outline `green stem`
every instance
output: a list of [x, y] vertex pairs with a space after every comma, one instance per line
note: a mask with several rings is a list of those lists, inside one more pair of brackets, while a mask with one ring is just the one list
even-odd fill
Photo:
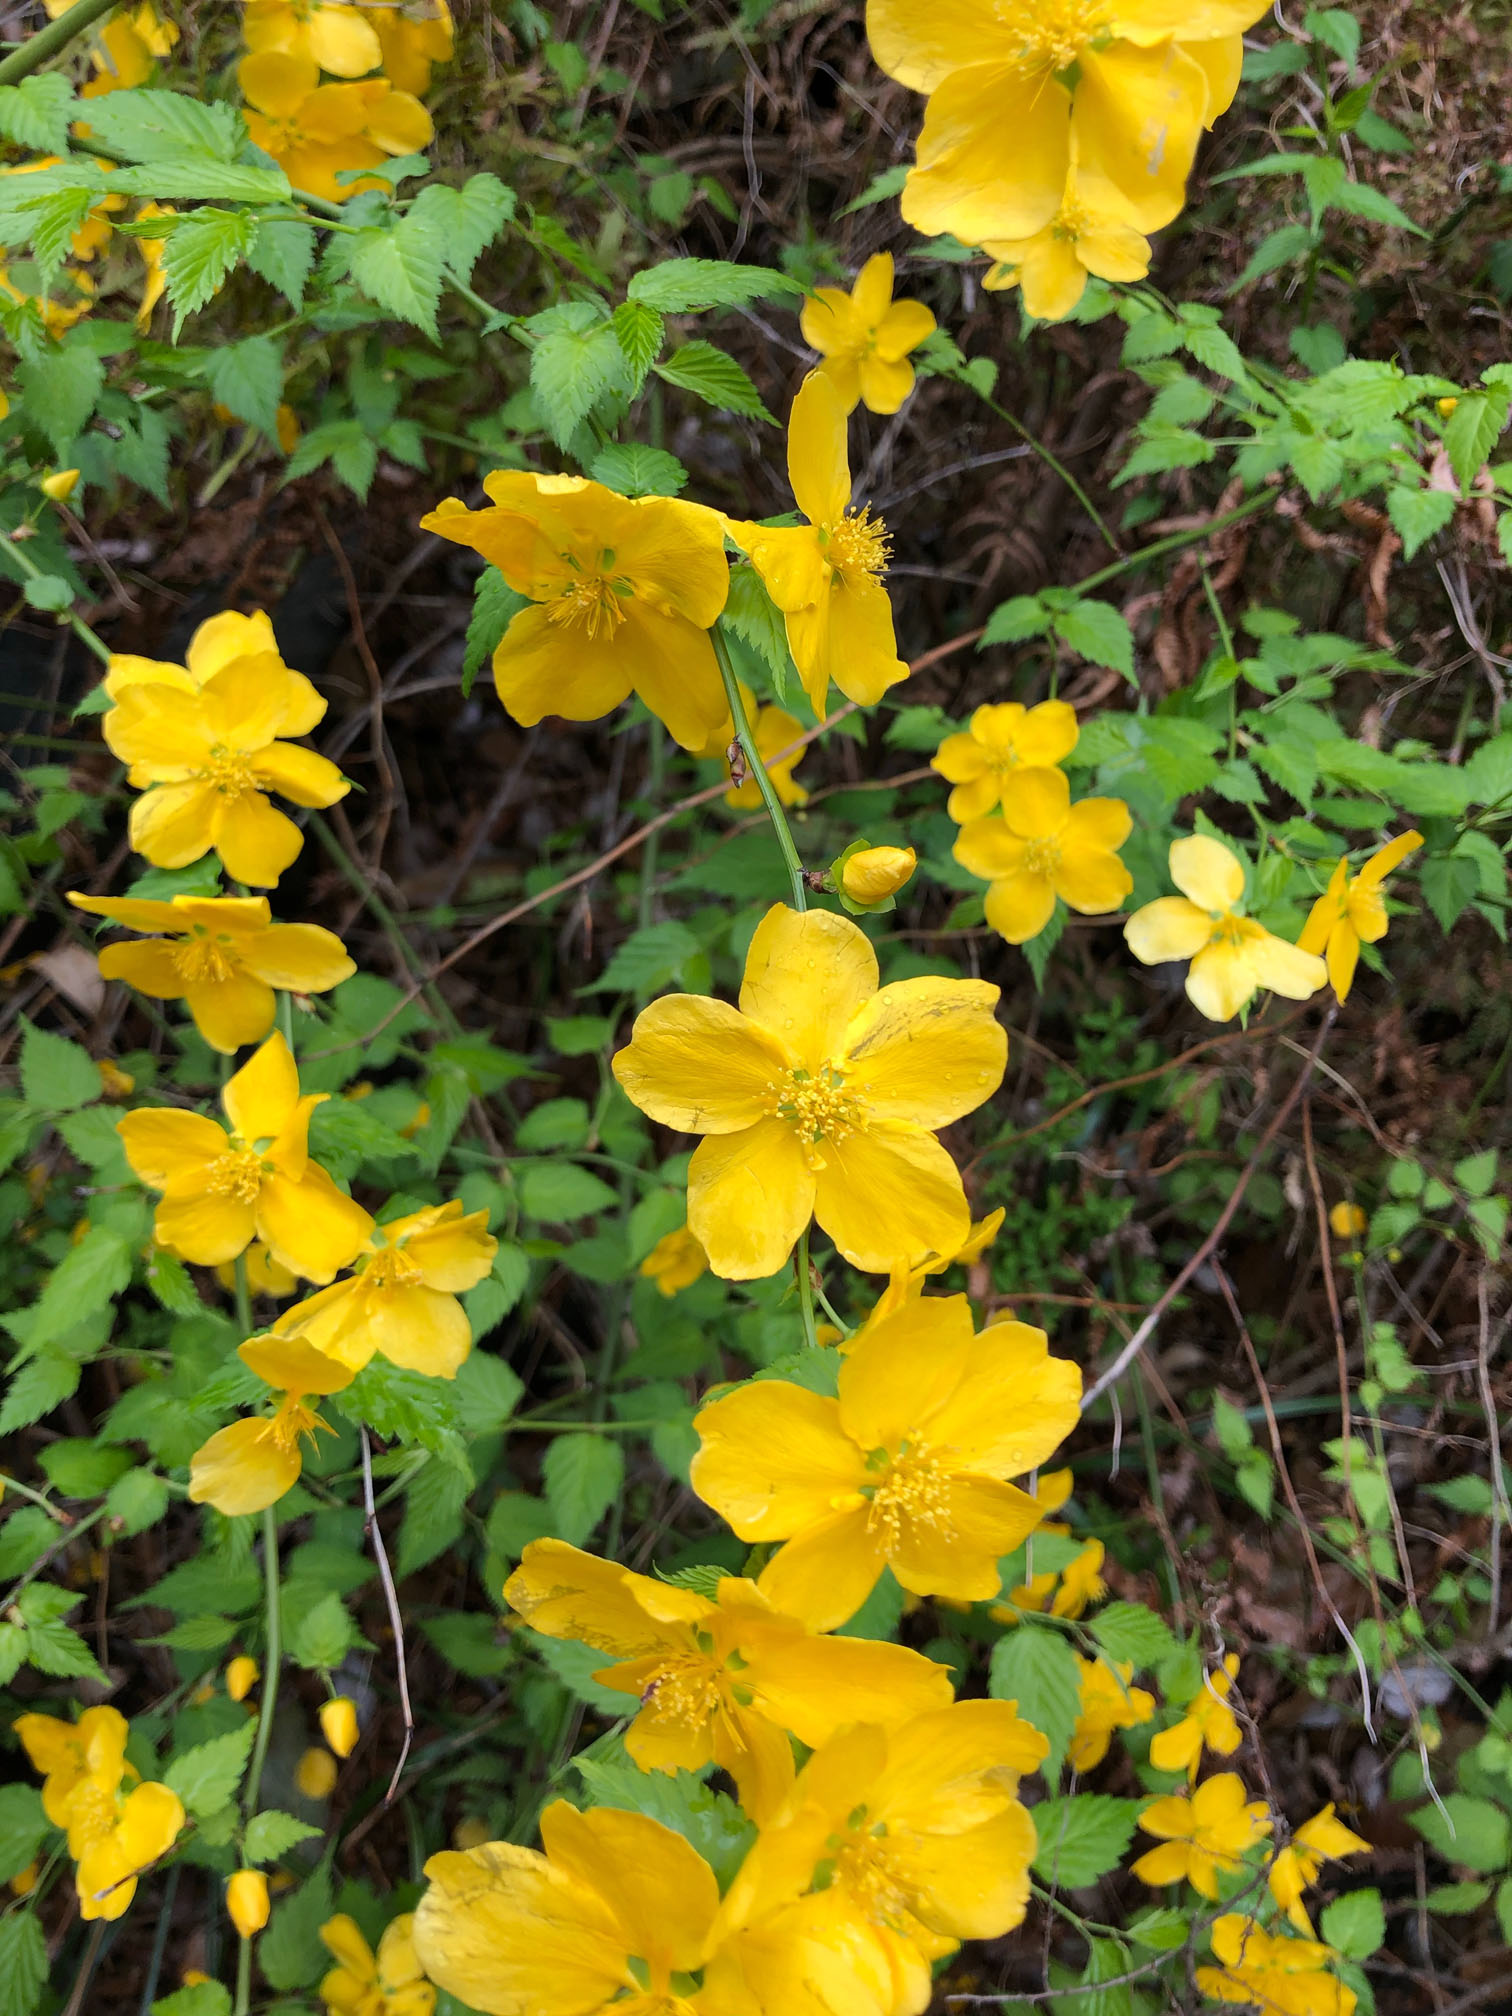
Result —
[[[75, 634], [107, 665], [112, 655], [108, 645], [83, 619], [70, 612], [67, 619]], [[9, 552], [26, 575], [32, 579], [44, 579], [44, 573], [31, 559], [24, 546], [12, 537], [7, 542]], [[4, 72], [9, 65], [0, 63], [0, 83], [5, 82]], [[60, 27], [71, 17], [64, 17], [53, 26]], [[48, 31], [42, 31], [33, 41], [41, 41]], [[27, 44], [21, 54], [32, 46]]]
[[278, 1528], [275, 1509], [269, 1506], [263, 1513], [264, 1562], [266, 1592], [265, 1663], [261, 1700], [244, 1801], [244, 1811], [248, 1820], [258, 1812], [261, 1779], [270, 1739], [276, 1704], [281, 1656], [281, 1636]]
[[253, 1330], [252, 1308], [246, 1257], [245, 1251], [234, 1261], [234, 1289], [237, 1317], [244, 1338], [252, 1336]]
[[1172, 534], [1086, 577], [1074, 585], [1078, 593], [1084, 593], [1145, 564], [1150, 560], [1208, 538], [1214, 534], [1264, 509], [1273, 508], [1276, 501], [1276, 492], [1266, 488], [1231, 511], [1220, 515], [1202, 526]]
[[804, 870], [785, 813], [757, 747], [739, 689], [738, 681], [720, 623], [709, 632], [731, 711], [736, 737], [745, 755], [748, 768], [762, 798], [789, 873], [794, 908], [803, 913], [807, 908]]
[[237, 1976], [233, 2016], [248, 2016], [250, 2004], [252, 1940], [238, 1938]]
[[58, 53], [116, 4], [116, 0], [79, 0], [70, 10], [27, 39], [0, 63], [0, 85], [13, 85]]
[[795, 1257], [796, 1273], [805, 1344], [808, 1348], [818, 1349], [818, 1342], [809, 1248], [810, 1235], [809, 1228], [806, 1224], [799, 1239]]
[[1013, 428], [1030, 448], [1070, 489], [1112, 552], [1120, 554], [1123, 549], [1082, 486], [1058, 458], [1021, 422], [1010, 412], [988, 395], [978, 393], [985, 405], [995, 414]]

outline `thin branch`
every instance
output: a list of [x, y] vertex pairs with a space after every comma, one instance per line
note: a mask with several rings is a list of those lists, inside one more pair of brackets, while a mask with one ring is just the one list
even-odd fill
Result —
[[367, 1430], [364, 1426], [360, 1431], [362, 1461], [366, 1536], [371, 1544], [387, 1606], [396, 1649], [398, 1683], [404, 1723], [403, 1743], [383, 1803], [386, 1808], [393, 1800], [413, 1741], [414, 1722], [408, 1686], [404, 1632], [395, 1586], [375, 1509], [370, 1446]]

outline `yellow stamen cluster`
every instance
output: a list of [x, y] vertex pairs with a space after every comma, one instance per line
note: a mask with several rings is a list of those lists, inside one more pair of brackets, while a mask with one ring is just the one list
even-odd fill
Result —
[[1075, 62], [1083, 50], [1106, 33], [1109, 10], [1104, 0], [996, 0], [995, 13], [1001, 24], [1022, 43], [1021, 61], [1025, 68], [1065, 71]]
[[868, 508], [857, 512], [848, 512], [838, 521], [826, 528], [826, 554], [831, 565], [842, 574], [859, 573], [877, 580], [885, 573], [890, 555], [890, 537], [882, 520], [873, 517]]
[[263, 1182], [265, 1165], [262, 1158], [252, 1149], [231, 1150], [218, 1157], [207, 1167], [205, 1187], [210, 1195], [229, 1196], [243, 1204], [254, 1204], [258, 1200]]
[[823, 1159], [811, 1153], [823, 1141], [839, 1143], [866, 1123], [857, 1098], [847, 1090], [841, 1073], [826, 1065], [817, 1075], [796, 1067], [782, 1080], [771, 1083], [768, 1111], [791, 1126], [799, 1138], [812, 1167], [824, 1167]]
[[643, 1706], [654, 1704], [660, 1714], [694, 1728], [701, 1728], [721, 1709], [722, 1697], [716, 1670], [708, 1660], [690, 1656], [671, 1659], [655, 1673], [641, 1698]]
[[365, 1286], [387, 1289], [415, 1286], [423, 1282], [423, 1271], [399, 1246], [381, 1251], [369, 1261], [361, 1276]]
[[924, 1443], [905, 1444], [890, 1463], [883, 1478], [873, 1490], [866, 1526], [888, 1552], [898, 1546], [905, 1521], [941, 1532], [949, 1529], [949, 1473], [936, 1455]]
[[175, 967], [180, 977], [189, 985], [226, 982], [239, 970], [235, 961], [223, 948], [231, 943], [228, 938], [212, 939], [200, 929], [172, 950]]
[[565, 628], [585, 630], [589, 641], [596, 641], [601, 635], [612, 639], [625, 619], [624, 601], [631, 592], [629, 583], [600, 574], [574, 581], [549, 605], [548, 613], [551, 620]]
[[898, 1931], [905, 1931], [912, 1901], [911, 1890], [886, 1839], [885, 1830], [865, 1831], [866, 1812], [862, 1808], [859, 1822], [846, 1837], [835, 1837], [834, 1880], [864, 1906], [868, 1915]]
[[226, 797], [236, 798], [259, 788], [248, 758], [242, 751], [229, 749], [221, 744], [211, 748], [209, 764], [198, 774], [198, 779]]

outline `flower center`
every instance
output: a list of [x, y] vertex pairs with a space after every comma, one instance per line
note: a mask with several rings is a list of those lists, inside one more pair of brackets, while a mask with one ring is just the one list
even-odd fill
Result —
[[824, 1141], [839, 1143], [865, 1124], [864, 1111], [855, 1096], [846, 1089], [842, 1074], [828, 1064], [814, 1075], [799, 1067], [788, 1072], [785, 1078], [768, 1086], [771, 1096], [767, 1111], [788, 1124], [798, 1136], [810, 1169], [821, 1169], [827, 1165], [818, 1148]]
[[569, 584], [548, 607], [549, 619], [565, 628], [586, 630], [589, 641], [596, 641], [601, 635], [611, 639], [625, 619], [624, 603], [633, 595], [631, 584], [623, 578], [600, 573], [581, 578]]
[[822, 528], [822, 542], [830, 565], [842, 575], [857, 573], [876, 579], [885, 573], [890, 551], [890, 539], [885, 524], [879, 519], [874, 519], [868, 507], [859, 512], [847, 512], [837, 522]]
[[1050, 227], [1052, 235], [1056, 240], [1075, 244], [1090, 228], [1090, 216], [1085, 206], [1075, 198], [1064, 200]]
[[859, 1824], [850, 1829], [845, 1837], [833, 1837], [833, 1882], [846, 1890], [870, 1919], [904, 1932], [912, 1916], [913, 1892], [883, 1831], [863, 1831], [866, 1815], [863, 1807]]
[[318, 1431], [333, 1432], [314, 1409], [304, 1404], [302, 1397], [291, 1393], [286, 1394], [277, 1411], [267, 1422], [267, 1432], [276, 1447], [286, 1454], [296, 1453], [301, 1436], [308, 1436], [313, 1442]]
[[1033, 839], [1027, 842], [1023, 862], [1024, 873], [1046, 879], [1052, 878], [1060, 864], [1061, 852], [1058, 839], [1052, 836]]
[[879, 1483], [871, 1488], [867, 1527], [884, 1551], [891, 1552], [899, 1545], [905, 1521], [943, 1533], [950, 1528], [948, 1471], [926, 1444], [905, 1442], [890, 1460]]
[[722, 1704], [722, 1693], [716, 1669], [708, 1659], [693, 1654], [675, 1655], [657, 1670], [641, 1696], [641, 1706], [655, 1705], [659, 1714], [695, 1729], [704, 1727], [718, 1712]]
[[209, 763], [198, 773], [198, 779], [228, 798], [237, 798], [259, 789], [249, 758], [245, 752], [218, 744], [211, 747]]
[[1106, 0], [996, 0], [995, 12], [1007, 35], [1019, 44], [1018, 61], [1025, 69], [1062, 71], [1074, 64], [1086, 49], [1107, 34], [1109, 10]]
[[361, 1276], [365, 1286], [375, 1287], [382, 1291], [417, 1285], [423, 1281], [422, 1270], [399, 1246], [382, 1250], [371, 1258]]
[[206, 1174], [205, 1189], [211, 1195], [232, 1197], [238, 1203], [249, 1205], [256, 1203], [261, 1190], [265, 1167], [262, 1157], [250, 1149], [234, 1149], [218, 1157], [209, 1164]]
[[190, 984], [222, 983], [232, 978], [238, 969], [234, 957], [225, 949], [232, 941], [223, 935], [213, 940], [197, 927], [195, 934], [172, 950], [174, 965], [181, 979]]

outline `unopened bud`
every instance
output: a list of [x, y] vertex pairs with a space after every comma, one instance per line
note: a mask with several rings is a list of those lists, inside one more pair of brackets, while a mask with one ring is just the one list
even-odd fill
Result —
[[1366, 1231], [1368, 1224], [1367, 1214], [1359, 1205], [1346, 1201], [1339, 1201], [1329, 1211], [1329, 1225], [1336, 1237], [1347, 1239], [1355, 1239]]
[[338, 1775], [337, 1761], [328, 1750], [312, 1746], [303, 1752], [296, 1767], [295, 1780], [298, 1790], [305, 1799], [322, 1800], [328, 1798], [335, 1785]]
[[327, 1743], [336, 1756], [343, 1759], [350, 1755], [358, 1740], [359, 1728], [355, 1705], [349, 1698], [337, 1696], [324, 1703], [319, 1712], [320, 1724]]
[[64, 503], [71, 497], [79, 479], [80, 471], [76, 468], [52, 471], [40, 479], [40, 489], [53, 502]]
[[841, 870], [841, 885], [847, 897], [857, 904], [875, 904], [887, 900], [904, 887], [915, 871], [917, 857], [914, 849], [883, 846], [865, 849], [849, 856]]
[[232, 1701], [241, 1702], [260, 1678], [260, 1670], [256, 1660], [248, 1655], [239, 1655], [231, 1660], [226, 1670], [226, 1690]]
[[267, 1925], [270, 1914], [270, 1899], [267, 1879], [261, 1871], [241, 1868], [229, 1878], [227, 1890], [227, 1909], [241, 1939], [251, 1939]]
[[1436, 407], [1439, 414], [1442, 418], [1447, 419], [1451, 417], [1457, 409], [1459, 402], [1458, 398], [1453, 396], [1445, 396], [1436, 400]]

